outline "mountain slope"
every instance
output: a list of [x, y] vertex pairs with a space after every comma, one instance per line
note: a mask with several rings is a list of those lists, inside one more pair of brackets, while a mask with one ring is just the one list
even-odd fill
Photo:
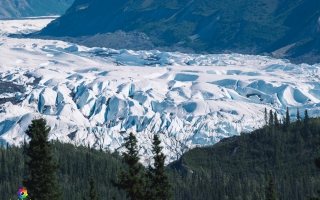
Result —
[[[320, 118], [310, 119], [307, 127], [303, 121], [293, 123], [289, 126], [288, 131], [282, 131], [282, 126], [268, 126], [254, 131], [249, 134], [244, 134], [225, 139], [210, 147], [195, 148], [185, 153], [179, 160], [169, 165], [172, 168], [184, 171], [186, 177], [183, 186], [178, 186], [181, 191], [182, 199], [193, 199], [192, 197], [197, 196], [195, 199], [266, 199], [266, 190], [268, 186], [270, 171], [273, 175], [274, 179], [274, 186], [278, 199], [309, 199], [308, 196], [313, 196], [320, 187], [320, 171], [316, 167], [313, 160], [320, 155], [320, 148], [318, 142], [320, 138]], [[192, 190], [183, 189], [192, 186]]]
[[278, 1], [254, 0], [218, 1], [201, 0], [195, 1], [191, 0], [177, 1], [143, 0], [133, 1], [123, 0], [117, 1], [93, 0], [76, 0], [64, 15], [54, 21], [37, 34], [40, 36], [51, 36], [58, 37], [67, 36], [72, 37], [89, 36], [121, 30], [127, 32], [134, 31], [146, 34], [152, 43], [157, 47], [183, 47], [185, 51], [190, 51], [214, 53], [228, 51], [243, 53], [270, 53], [288, 45], [296, 44], [290, 51], [282, 52], [282, 57], [288, 56], [292, 58], [301, 57], [311, 52], [315, 55], [318, 55], [317, 39], [319, 35], [319, 26], [318, 22], [320, 6], [320, 2], [312, 0]]
[[25, 17], [40, 16], [59, 15], [63, 14], [67, 9], [69, 7], [70, 7], [73, 2], [73, 0], [44, 0], [46, 1], [40, 0], [18, 0], [14, 1], [10, 0], [0, 0], [0, 19], [3, 18], [18, 18]]
[[[320, 153], [319, 141], [320, 119], [310, 119], [309, 130], [305, 132], [304, 122], [296, 123], [291, 123], [291, 127], [288, 132], [283, 132], [276, 127], [272, 128], [268, 127], [254, 131], [250, 134], [244, 134], [226, 139], [210, 147], [193, 149], [185, 153], [179, 161], [172, 163], [166, 167], [174, 192], [174, 199], [179, 200], [224, 200], [228, 199], [259, 200], [265, 199], [266, 189], [268, 185], [269, 171], [273, 173], [276, 195], [279, 199], [306, 200], [320, 188], [320, 171], [314, 165], [314, 158], [319, 157]], [[111, 180], [115, 180], [120, 167], [126, 168], [117, 153], [111, 154], [107, 152], [96, 150], [82, 146], [76, 147], [70, 144], [63, 144], [57, 141], [53, 141], [54, 157], [61, 165], [58, 171], [59, 181], [63, 195], [63, 199], [81, 199], [87, 196], [88, 186], [88, 178], [92, 175], [96, 182], [99, 198], [112, 199], [112, 195], [119, 199], [124, 199], [124, 192], [118, 190], [111, 184]], [[25, 175], [25, 145], [18, 147], [10, 146], [5, 150], [0, 143], [0, 161], [1, 165], [0, 172], [1, 177], [0, 182], [0, 199], [16, 199], [16, 190], [21, 187], [21, 181]]]
[[[117, 190], [111, 182], [111, 180], [117, 180], [117, 175], [120, 170], [120, 166], [124, 168], [126, 167], [121, 161], [120, 156], [107, 152], [96, 150], [82, 146], [76, 147], [70, 144], [64, 144], [57, 141], [52, 141], [53, 156], [53, 160], [58, 162], [60, 165], [57, 171], [58, 181], [63, 200], [72, 200], [88, 198], [89, 179], [92, 175], [96, 182], [96, 189], [100, 197], [106, 199], [111, 199], [113, 198], [127, 200], [123, 191]], [[26, 148], [28, 144], [19, 147], [11, 146], [7, 149], [0, 144], [0, 161], [1, 165], [0, 172], [1, 176], [0, 183], [0, 199], [4, 200], [17, 199], [17, 188], [22, 188], [22, 180], [24, 180], [27, 172], [27, 167], [25, 163], [29, 158], [26, 154]]]

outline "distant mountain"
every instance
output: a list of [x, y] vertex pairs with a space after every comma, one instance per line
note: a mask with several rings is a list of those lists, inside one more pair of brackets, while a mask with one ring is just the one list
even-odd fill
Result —
[[67, 9], [69, 7], [70, 7], [74, 0], [19, 0], [0, 0], [0, 19], [7, 18], [19, 18], [24, 17], [41, 16], [56, 15], [60, 15], [64, 13]]
[[[278, 0], [273, 1], [259, 0], [228, 0], [222, 1], [200, 0], [176, 0], [172, 1], [156, 0], [138, 0], [134, 1], [122, 0], [117, 1], [105, 0], [75, 0], [74, 4], [70, 7], [64, 15], [50, 23], [46, 28], [35, 35], [39, 37], [49, 36], [58, 37], [70, 37], [68, 39], [73, 41], [80, 36], [84, 37], [88, 42], [88, 37], [95, 35], [95, 40], [99, 40], [97, 34], [101, 36], [106, 33], [113, 33], [119, 30], [126, 32], [142, 33], [149, 37], [145, 40], [151, 41], [155, 48], [170, 50], [176, 50], [180, 48], [188, 52], [207, 53], [230, 52], [257, 54], [267, 53], [282, 58], [290, 58], [298, 62], [314, 63], [320, 60], [319, 22], [320, 0], [294, 0], [290, 1]], [[126, 38], [120, 37], [106, 37], [113, 42], [105, 42], [106, 38], [100, 37], [100, 46], [115, 48], [120, 45], [114, 43], [126, 44]], [[153, 48], [148, 44], [145, 49]], [[92, 41], [83, 44], [92, 43]]]

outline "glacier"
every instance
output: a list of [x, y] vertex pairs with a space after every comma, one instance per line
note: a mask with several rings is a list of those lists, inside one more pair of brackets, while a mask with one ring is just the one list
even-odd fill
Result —
[[[296, 117], [296, 109], [300, 109], [300, 114], [307, 108], [310, 116], [320, 116], [320, 101], [319, 64], [311, 65], [303, 64], [295, 65], [286, 60], [280, 60], [265, 56], [233, 54], [218, 54], [214, 55], [186, 54], [176, 52], [118, 50], [98, 47], [92, 48], [55, 40], [25, 39], [8, 38], [7, 34], [21, 32], [24, 28], [33, 27], [39, 29], [48, 23], [48, 19], [26, 19], [25, 23], [20, 20], [11, 20], [10, 25], [4, 20], [0, 21], [0, 111], [0, 141], [15, 145], [20, 145], [29, 138], [24, 133], [33, 118], [44, 117], [51, 128], [49, 139], [80, 145], [120, 152], [124, 150], [124, 141], [131, 131], [135, 133], [139, 144], [141, 161], [146, 165], [150, 163], [151, 153], [152, 134], [159, 134], [167, 158], [166, 163], [176, 160], [185, 152], [195, 147], [212, 145], [224, 138], [251, 131], [264, 125], [264, 109], [273, 110], [283, 117], [288, 106], [292, 120]], [[33, 26], [23, 26], [23, 24], [36, 24]], [[24, 32], [34, 31], [29, 29]]]

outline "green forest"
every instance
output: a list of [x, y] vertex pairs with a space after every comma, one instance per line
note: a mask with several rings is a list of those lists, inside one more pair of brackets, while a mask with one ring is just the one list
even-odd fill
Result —
[[[212, 146], [192, 149], [187, 152], [178, 160], [166, 166], [165, 171], [169, 178], [170, 185], [173, 192], [173, 199], [181, 200], [206, 199], [235, 199], [248, 200], [269, 199], [270, 183], [272, 182], [274, 193], [273, 199], [285, 199], [298, 200], [309, 199], [317, 195], [317, 191], [320, 187], [320, 171], [315, 164], [320, 156], [320, 118], [309, 118], [307, 111], [303, 115], [303, 120], [298, 112], [296, 122], [291, 122], [288, 112], [285, 119], [280, 119], [275, 112], [265, 112], [265, 126], [250, 133], [243, 133], [239, 136], [227, 138]], [[58, 141], [50, 141], [52, 152], [52, 159], [58, 163], [56, 172], [58, 185], [61, 191], [61, 199], [67, 200], [84, 199], [91, 199], [90, 190], [94, 179], [97, 199], [126, 199], [127, 194], [125, 190], [121, 190], [113, 182], [118, 182], [122, 171], [128, 170], [127, 159], [117, 152], [112, 153], [107, 150], [99, 150], [82, 146], [76, 147], [70, 144], [64, 144]], [[24, 186], [23, 182], [28, 176], [28, 167], [26, 163], [29, 159], [27, 150], [30, 144], [26, 143], [20, 147], [1, 145], [0, 150], [0, 200], [17, 199], [17, 190]], [[142, 167], [142, 171], [151, 171], [146, 167]]]

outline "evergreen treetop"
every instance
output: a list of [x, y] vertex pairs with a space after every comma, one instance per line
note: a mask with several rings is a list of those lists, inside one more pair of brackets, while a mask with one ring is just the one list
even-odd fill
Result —
[[278, 199], [276, 197], [275, 189], [274, 188], [273, 177], [271, 172], [270, 171], [269, 178], [269, 184], [267, 192], [267, 196], [266, 200], [274, 200]]
[[267, 110], [266, 107], [264, 113], [265, 125], [268, 125], [268, 118], [267, 114]]
[[23, 185], [27, 188], [30, 198], [36, 200], [50, 200], [54, 199], [57, 200], [61, 199], [60, 187], [57, 181], [57, 177], [56, 172], [59, 167], [57, 163], [53, 161], [53, 156], [51, 146], [51, 144], [48, 140], [48, 135], [50, 131], [50, 127], [46, 125], [46, 120], [42, 118], [38, 119], [34, 119], [26, 131], [26, 133], [31, 139], [29, 145], [27, 149], [27, 156], [31, 159], [27, 163], [29, 173], [29, 177], [28, 177], [23, 181]]
[[160, 146], [161, 142], [157, 134], [154, 134], [152, 146], [152, 152], [154, 156], [153, 158], [154, 160], [154, 167], [150, 166], [149, 164], [149, 169], [148, 176], [150, 183], [150, 188], [148, 191], [148, 195], [149, 199], [160, 200], [167, 200], [172, 198], [172, 194], [171, 185], [168, 177], [165, 171], [165, 167], [164, 165], [166, 156], [162, 153], [162, 151], [163, 147]]
[[141, 200], [145, 199], [146, 193], [146, 189], [145, 170], [141, 163], [139, 163], [138, 151], [137, 140], [133, 133], [131, 132], [125, 144], [127, 151], [123, 153], [123, 159], [125, 163], [126, 163], [128, 167], [128, 171], [126, 171], [122, 168], [120, 169], [120, 173], [118, 177], [121, 181], [119, 183], [115, 183], [115, 186], [120, 189], [125, 190], [127, 194], [127, 198], [131, 198], [133, 200]]
[[273, 113], [271, 109], [269, 112], [269, 126], [273, 126], [274, 124]]
[[305, 111], [304, 125], [304, 129], [306, 129], [303, 131], [308, 132], [309, 128], [310, 119], [308, 113], [307, 108]]
[[279, 127], [280, 125], [280, 123], [276, 112], [274, 112], [274, 123], [276, 127]]
[[89, 190], [89, 200], [98, 200], [98, 194], [97, 194], [95, 181], [92, 175], [89, 180], [90, 189]]

